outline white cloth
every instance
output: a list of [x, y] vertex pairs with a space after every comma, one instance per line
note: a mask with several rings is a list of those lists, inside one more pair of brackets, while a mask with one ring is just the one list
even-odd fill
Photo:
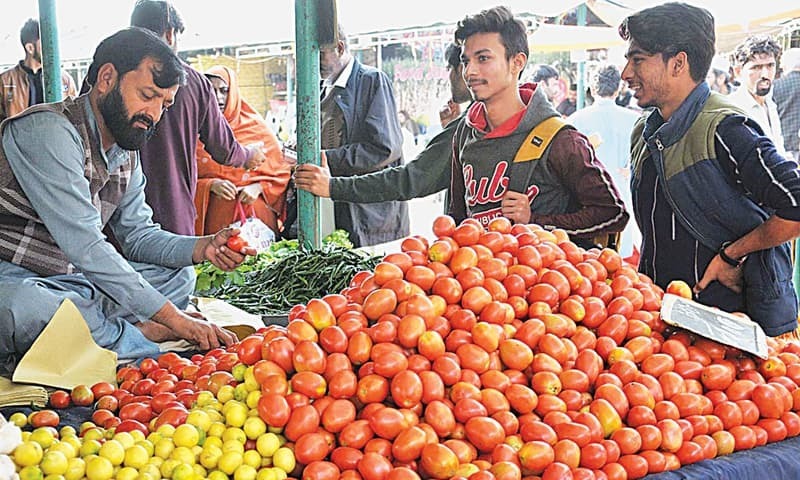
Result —
[[753, 119], [760, 125], [766, 136], [770, 138], [774, 143], [779, 154], [784, 157], [788, 157], [784, 146], [784, 142], [779, 114], [778, 115], [777, 106], [772, 97], [771, 93], [766, 96], [764, 105], [759, 104], [745, 86], [741, 86], [737, 90], [731, 93], [728, 97], [733, 103], [741, 108]]

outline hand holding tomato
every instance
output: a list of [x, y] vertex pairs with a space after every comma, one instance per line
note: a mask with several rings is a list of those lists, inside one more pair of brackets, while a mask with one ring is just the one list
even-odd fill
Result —
[[230, 228], [226, 228], [214, 235], [199, 237], [194, 249], [192, 260], [197, 263], [207, 260], [219, 268], [224, 271], [230, 271], [236, 268], [244, 261], [245, 255], [256, 255], [257, 253], [254, 248], [248, 246], [246, 241], [239, 236], [239, 230]]

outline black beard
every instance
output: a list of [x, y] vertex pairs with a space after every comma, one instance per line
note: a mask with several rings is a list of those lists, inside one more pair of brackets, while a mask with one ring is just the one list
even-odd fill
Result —
[[770, 86], [764, 87], [757, 87], [756, 91], [756, 95], [762, 97], [766, 96], [770, 91], [771, 89], [771, 84]]
[[[155, 130], [155, 125], [150, 118], [142, 114], [138, 114], [130, 118], [118, 85], [113, 90], [99, 100], [98, 107], [106, 125], [120, 148], [131, 151], [140, 149], [153, 134]], [[147, 130], [132, 126], [139, 121], [148, 126]]]

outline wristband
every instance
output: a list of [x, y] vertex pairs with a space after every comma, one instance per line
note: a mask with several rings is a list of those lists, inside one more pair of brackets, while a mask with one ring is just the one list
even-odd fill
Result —
[[729, 241], [725, 241], [721, 246], [717, 253], [724, 262], [731, 266], [735, 268], [741, 267], [747, 257], [742, 257], [741, 259], [737, 260], [731, 257], [726, 254], [725, 249], [734, 242]]

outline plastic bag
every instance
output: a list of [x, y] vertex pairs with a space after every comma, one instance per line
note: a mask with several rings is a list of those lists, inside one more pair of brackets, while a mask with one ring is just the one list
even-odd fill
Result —
[[267, 250], [270, 245], [275, 239], [275, 235], [272, 229], [271, 229], [256, 216], [254, 207], [250, 205], [249, 217], [245, 212], [245, 208], [237, 198], [235, 209], [235, 222], [230, 225], [231, 228], [236, 228], [240, 230], [239, 237], [246, 241], [248, 246], [254, 248], [258, 254]]

